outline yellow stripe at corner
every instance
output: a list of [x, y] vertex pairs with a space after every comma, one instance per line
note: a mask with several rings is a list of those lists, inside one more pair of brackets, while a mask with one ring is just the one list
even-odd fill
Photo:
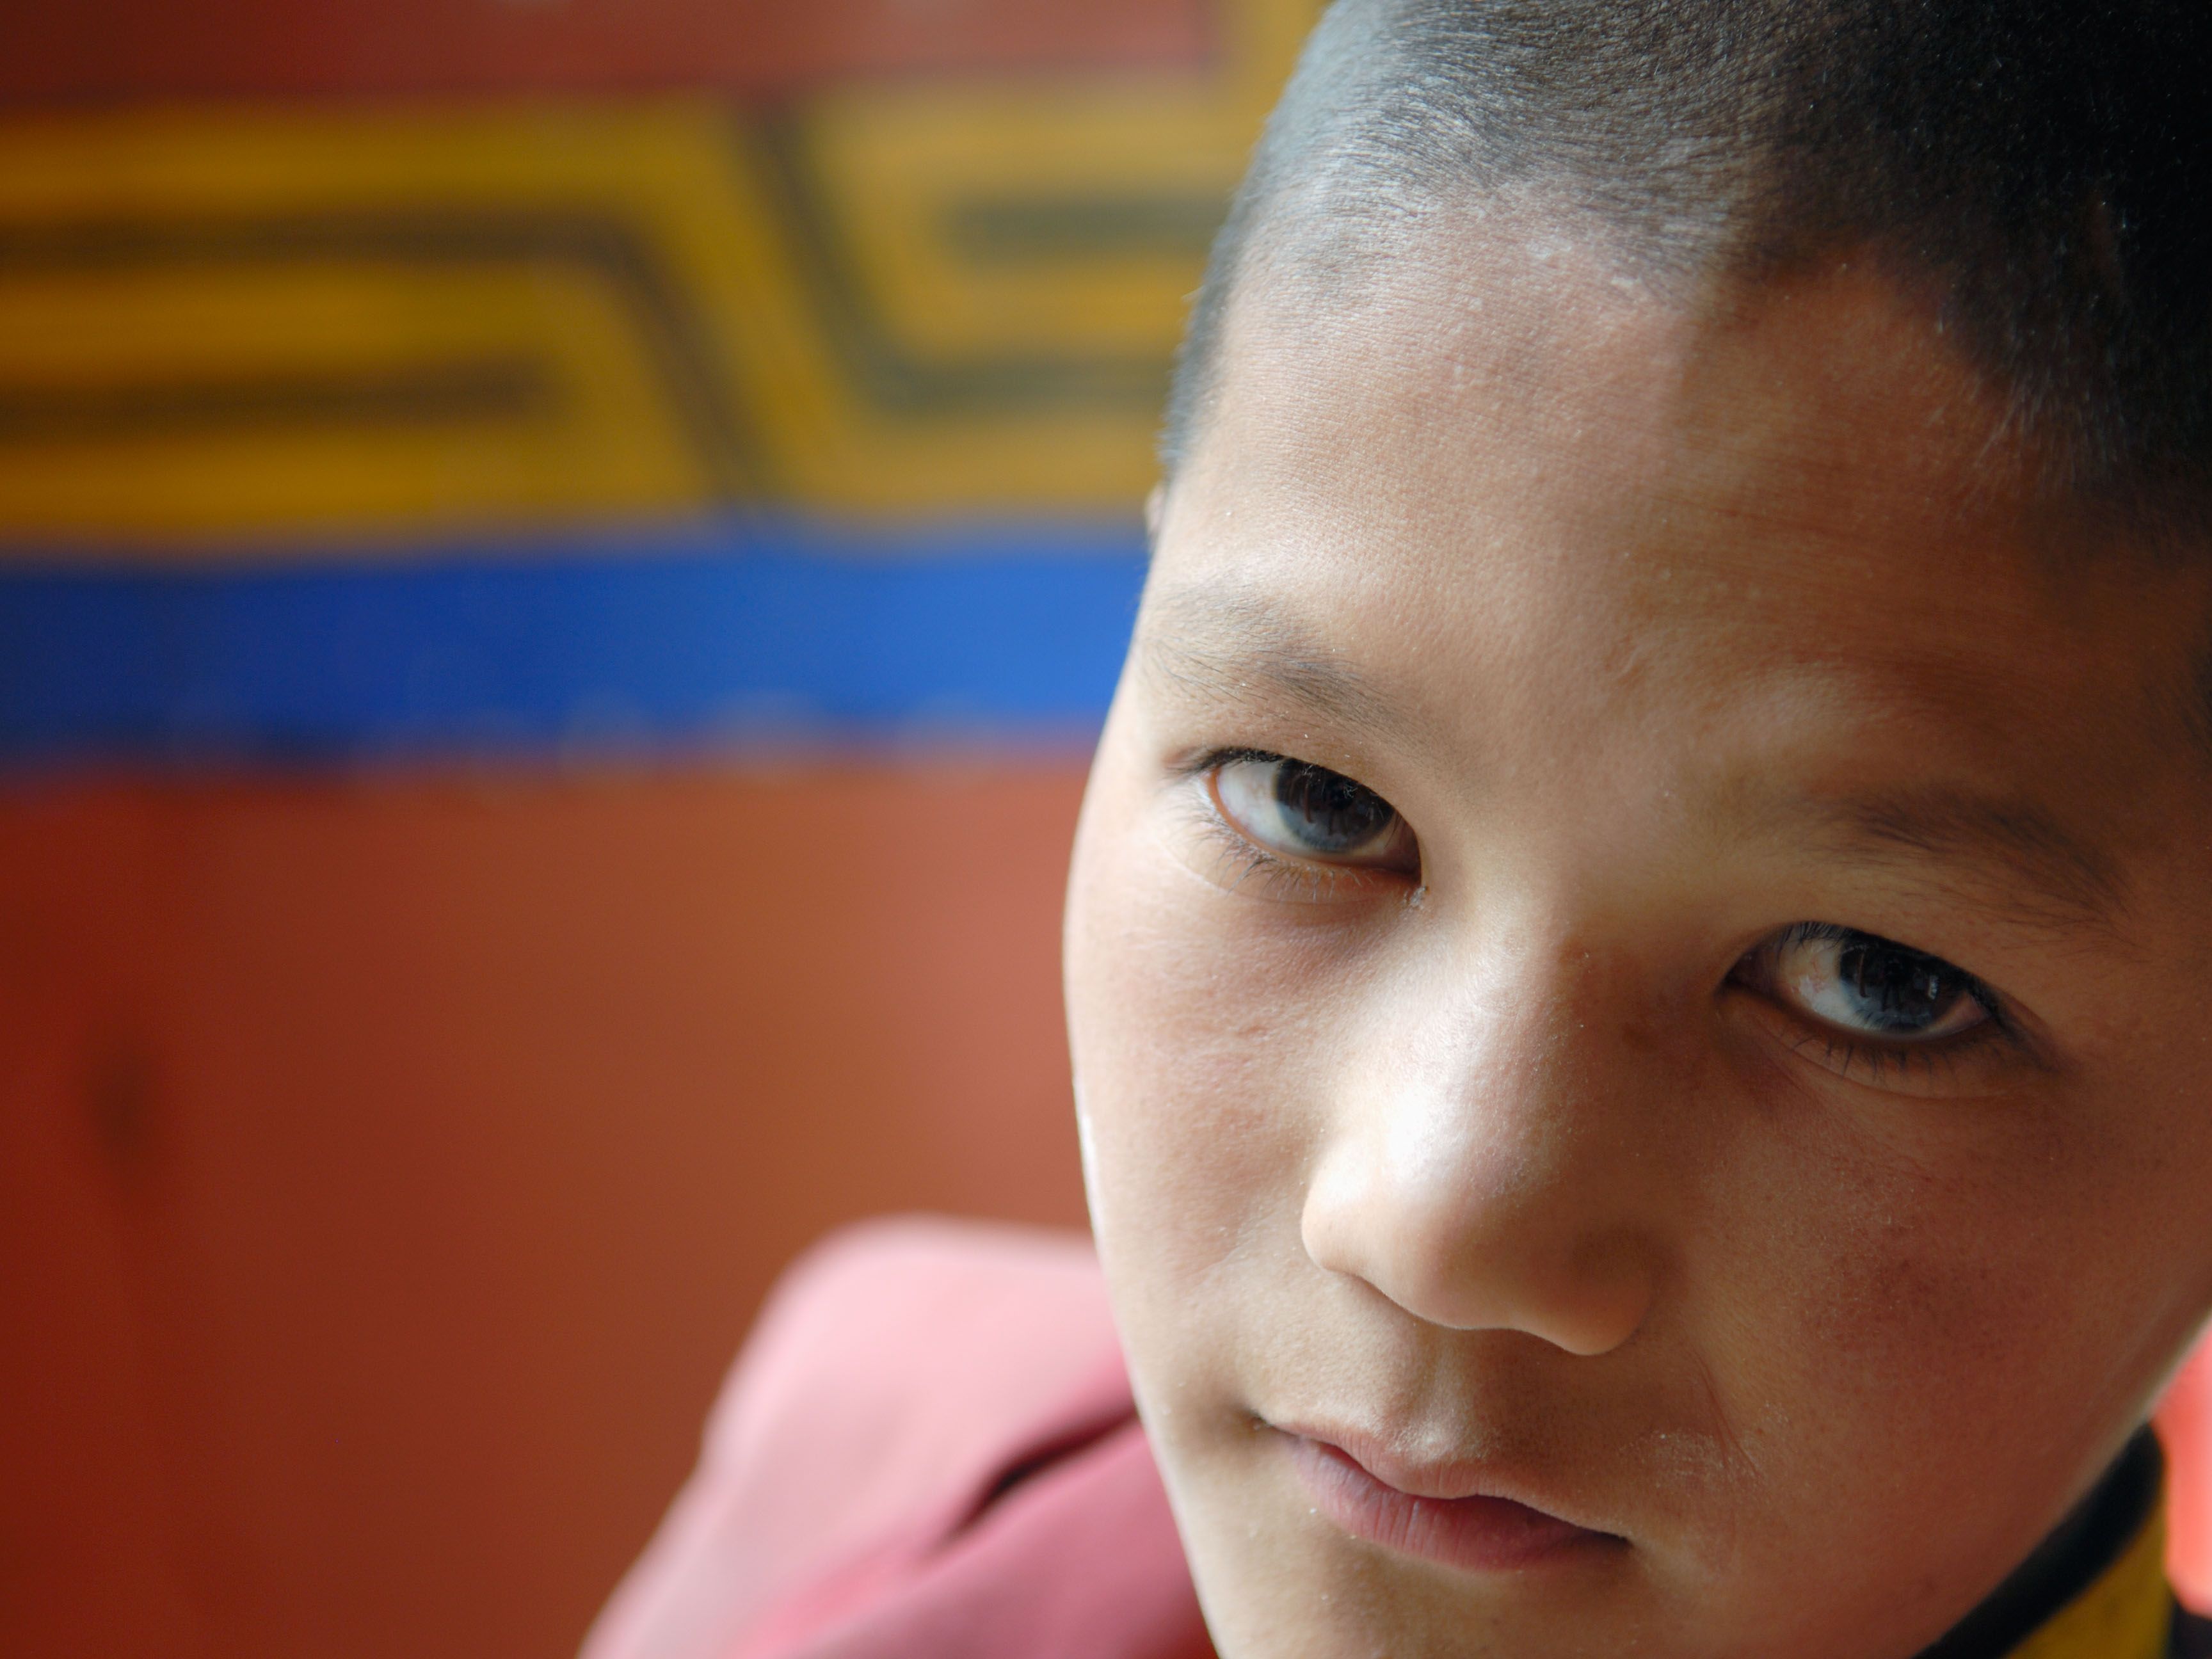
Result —
[[0, 121], [0, 543], [54, 548], [126, 537], [156, 555], [216, 544], [228, 553], [682, 516], [756, 503], [834, 513], [1132, 512], [1152, 482], [1159, 388], [1202, 258], [1201, 237], [977, 243], [962, 224], [1066, 225], [1100, 204], [1108, 226], [1191, 222], [1190, 204], [1224, 203], [1314, 11], [1314, 0], [1225, 0], [1222, 59], [1206, 71], [858, 88], [823, 96], [780, 124], [702, 100], [88, 110]]
[[2171, 1632], [2172, 1601], [2164, 1570], [2166, 1530], [2163, 1504], [2121, 1557], [2097, 1581], [2014, 1650], [2009, 1659], [2165, 1659]]

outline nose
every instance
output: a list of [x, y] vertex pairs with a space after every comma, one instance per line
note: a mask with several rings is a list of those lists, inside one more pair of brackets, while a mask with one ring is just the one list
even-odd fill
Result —
[[1307, 1253], [1322, 1268], [1362, 1280], [1419, 1320], [1449, 1328], [1521, 1330], [1577, 1356], [1601, 1355], [1626, 1343], [1644, 1322], [1654, 1297], [1660, 1245], [1647, 1202], [1651, 1173], [1634, 1087], [1606, 1053], [1607, 1027], [1584, 973], [1558, 959], [1497, 963], [1392, 1002], [1340, 1077], [1305, 1196], [1301, 1233]]

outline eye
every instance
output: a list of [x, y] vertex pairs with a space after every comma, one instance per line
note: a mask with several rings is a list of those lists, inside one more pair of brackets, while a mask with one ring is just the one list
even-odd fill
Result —
[[1389, 802], [1350, 777], [1317, 765], [1267, 755], [1245, 755], [1227, 759], [1212, 769], [1209, 784], [1220, 814], [1244, 837], [1268, 854], [1300, 860], [1419, 873], [1419, 848], [1409, 829]]
[[1828, 924], [1799, 924], [1759, 947], [1738, 970], [1739, 976], [1784, 1004], [1842, 1032], [1927, 1044], [1955, 1036], [1990, 1022], [1993, 1015], [1989, 994], [1972, 975], [1938, 957], [1863, 932]]

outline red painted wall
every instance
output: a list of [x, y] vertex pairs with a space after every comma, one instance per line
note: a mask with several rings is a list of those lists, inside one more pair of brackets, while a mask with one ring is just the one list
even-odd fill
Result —
[[713, 1389], [772, 1273], [803, 1243], [848, 1218], [920, 1206], [1080, 1225], [1082, 1207], [1058, 1003], [1057, 916], [1080, 766], [963, 763], [618, 778], [79, 787], [0, 802], [0, 1643], [11, 1656], [543, 1656], [567, 1654], [683, 1476]]

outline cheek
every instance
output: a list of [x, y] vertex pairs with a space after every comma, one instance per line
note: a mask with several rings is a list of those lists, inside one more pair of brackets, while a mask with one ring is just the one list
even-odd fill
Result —
[[1252, 1218], [1297, 1179], [1304, 1158], [1296, 1109], [1300, 988], [1295, 971], [1273, 971], [1240, 943], [1220, 913], [1235, 906], [1177, 863], [1141, 829], [1115, 823], [1089, 836], [1072, 890], [1069, 964], [1071, 1024], [1097, 1226], [1109, 1255], [1172, 1251], [1178, 1274], [1200, 1272], [1232, 1248]]
[[1141, 794], [1104, 775], [1094, 787], [1071, 885], [1067, 962], [1070, 1018], [1095, 1231], [1135, 1360], [1146, 1370], [1154, 1342], [1176, 1346], [1178, 1368], [1188, 1367], [1203, 1333], [1170, 1334], [1200, 1316], [1200, 1288], [1235, 1255], [1288, 1265], [1303, 1260], [1298, 1218], [1338, 1023], [1332, 1012], [1330, 950], [1261, 923], [1268, 905], [1226, 893], [1194, 873]]
[[1833, 1522], [1883, 1547], [1932, 1547], [1896, 1524], [1899, 1515], [1942, 1517], [1956, 1548], [1979, 1536], [2000, 1565], [2117, 1448], [2182, 1327], [2148, 1305], [2166, 1294], [2156, 1250], [2111, 1223], [2128, 1205], [2137, 1161], [2051, 1103], [1869, 1108], [1799, 1097], [1741, 1115], [1732, 1152], [1717, 1166], [1735, 1198], [1707, 1243], [1725, 1331], [1732, 1332], [1731, 1413], [1759, 1462], [1828, 1498]]

